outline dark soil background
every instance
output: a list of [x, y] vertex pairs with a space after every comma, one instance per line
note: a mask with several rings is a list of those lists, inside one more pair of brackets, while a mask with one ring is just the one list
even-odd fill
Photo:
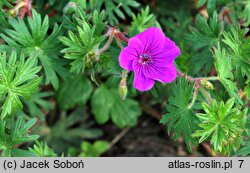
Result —
[[[133, 128], [130, 128], [128, 132], [108, 151], [101, 156], [108, 157], [164, 157], [187, 156], [208, 156], [205, 151], [203, 147], [195, 147], [193, 154], [186, 151], [185, 146], [181, 140], [176, 141], [176, 142], [167, 135], [166, 132], [165, 126], [159, 124], [159, 122], [153, 118], [146, 115], [141, 117], [137, 126]], [[105, 138], [110, 141], [118, 134], [122, 131], [118, 129], [113, 125], [109, 124], [103, 127]]]

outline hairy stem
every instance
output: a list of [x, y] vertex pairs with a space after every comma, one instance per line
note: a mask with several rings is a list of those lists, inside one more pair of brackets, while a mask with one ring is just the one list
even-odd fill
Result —
[[196, 100], [199, 87], [200, 87], [200, 82], [198, 79], [195, 83], [195, 89], [194, 87], [193, 97], [191, 102], [188, 107], [188, 109], [191, 109], [193, 106]]
[[109, 36], [109, 38], [107, 42], [104, 46], [105, 47], [103, 47], [100, 49], [96, 51], [96, 55], [99, 59], [100, 54], [101, 54], [107, 50], [108, 50], [108, 49], [110, 46], [114, 37], [114, 35], [112, 32]]
[[192, 108], [196, 100], [198, 91], [200, 89], [201, 92], [206, 99], [209, 103], [210, 105], [213, 101], [213, 100], [210, 95], [204, 88], [205, 87], [203, 87], [201, 82], [204, 81], [214, 81], [219, 80], [219, 78], [214, 76], [208, 77], [202, 77], [194, 78], [190, 76], [186, 75], [182, 72], [181, 71], [177, 71], [178, 76], [183, 77], [185, 77], [188, 81], [193, 82], [195, 82], [195, 86], [193, 94], [193, 97], [191, 102], [188, 107], [190, 109]]
[[201, 86], [200, 89], [201, 92], [206, 99], [209, 104], [212, 104], [214, 100], [213, 99], [207, 91]]

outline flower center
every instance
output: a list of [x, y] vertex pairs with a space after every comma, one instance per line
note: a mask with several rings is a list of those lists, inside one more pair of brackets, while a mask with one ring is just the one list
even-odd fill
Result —
[[141, 54], [139, 57], [139, 63], [143, 65], [147, 64], [151, 61], [152, 57], [148, 54]]

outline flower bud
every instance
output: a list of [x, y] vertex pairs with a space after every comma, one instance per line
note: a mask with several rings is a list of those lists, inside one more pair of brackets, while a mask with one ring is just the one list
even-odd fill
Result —
[[207, 80], [206, 79], [202, 79], [201, 81], [201, 85], [210, 90], [213, 90], [214, 88], [213, 84]]
[[95, 60], [96, 59], [95, 54], [93, 51], [89, 51], [91, 52], [88, 52], [85, 58], [86, 58], [85, 64], [87, 68], [91, 68], [92, 67]]
[[120, 82], [119, 89], [119, 94], [122, 100], [125, 100], [127, 95], [128, 89], [127, 88], [126, 79], [124, 76]]

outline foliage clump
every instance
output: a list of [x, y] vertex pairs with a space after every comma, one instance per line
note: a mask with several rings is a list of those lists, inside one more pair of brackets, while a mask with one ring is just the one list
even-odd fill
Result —
[[[181, 0], [177, 1], [165, 0], [153, 1], [148, 4], [135, 0], [63, 0], [59, 1], [19, 0], [0, 0], [0, 11], [0, 156], [99, 156], [111, 149], [115, 142], [104, 136], [107, 132], [103, 129], [104, 125], [109, 125], [120, 131], [123, 135], [132, 127], [136, 127], [144, 116], [152, 115], [160, 120], [159, 126], [165, 126], [171, 139], [183, 141], [188, 151], [195, 153], [196, 146], [200, 144], [210, 145], [214, 155], [219, 154], [227, 156], [245, 156], [250, 155], [250, 121], [249, 116], [250, 82], [250, 39], [249, 35], [250, 15], [250, 0], [239, 1], [231, 0], [201, 0], [193, 1]], [[119, 61], [119, 55], [136, 35], [152, 27], [161, 28], [162, 34], [170, 38], [181, 51], [181, 55], [172, 63], [177, 74], [175, 81], [166, 84], [156, 83], [150, 91], [140, 92], [133, 87], [134, 74], [121, 68]], [[153, 58], [144, 53], [142, 58]], [[170, 45], [163, 45], [166, 50]]]

